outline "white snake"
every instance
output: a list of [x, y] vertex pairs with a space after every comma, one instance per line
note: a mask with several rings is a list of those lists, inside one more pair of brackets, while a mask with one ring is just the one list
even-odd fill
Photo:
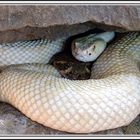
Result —
[[56, 129], [69, 132], [80, 133], [87, 133], [116, 128], [121, 126], [128, 125], [140, 112], [140, 35], [137, 31], [136, 33], [129, 33], [123, 38], [109, 46], [96, 61], [93, 66], [91, 79], [87, 80], [74, 80], [76, 81], [61, 78], [58, 72], [52, 67], [50, 67], [44, 64], [35, 64], [31, 65], [27, 64], [7, 67], [5, 67], [12, 64], [35, 63], [47, 63], [54, 53], [61, 51], [61, 46], [64, 39], [49, 42], [46, 40], [24, 41], [15, 43], [3, 44], [0, 45], [0, 64], [2, 71], [0, 74], [0, 100], [9, 103], [18, 109], [31, 119], [46, 126]]

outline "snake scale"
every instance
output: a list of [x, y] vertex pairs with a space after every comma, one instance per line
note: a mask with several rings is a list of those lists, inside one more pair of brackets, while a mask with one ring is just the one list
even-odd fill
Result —
[[126, 35], [114, 43], [110, 44], [96, 61], [93, 65], [91, 79], [87, 80], [71, 80], [62, 78], [57, 71], [51, 65], [45, 65], [54, 54], [62, 50], [63, 39], [51, 41], [45, 39], [30, 41], [21, 41], [13, 43], [0, 44], [0, 65], [1, 69], [0, 78], [0, 101], [9, 103], [18, 109], [28, 117], [37, 122], [49, 127], [63, 131], [78, 133], [87, 133], [116, 128], [121, 126], [125, 126], [132, 122], [140, 112], [140, 32], [131, 32]]

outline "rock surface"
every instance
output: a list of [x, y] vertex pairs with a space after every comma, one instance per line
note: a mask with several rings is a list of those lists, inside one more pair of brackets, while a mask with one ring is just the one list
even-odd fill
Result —
[[46, 5], [14, 5], [16, 6], [10, 5], [1, 5], [0, 8], [0, 42], [13, 42], [19, 40], [26, 40], [42, 38], [54, 38], [62, 36], [69, 36], [78, 33], [86, 31], [96, 26], [103, 28], [107, 30], [128, 31], [133, 31], [140, 30], [140, 6], [126, 6], [128, 5], [120, 6], [106, 6], [100, 5], [102, 6], [88, 5]]

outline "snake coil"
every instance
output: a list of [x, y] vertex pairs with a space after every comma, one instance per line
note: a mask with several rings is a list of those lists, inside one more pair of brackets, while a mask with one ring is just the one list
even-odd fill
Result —
[[129, 33], [111, 45], [105, 50], [92, 67], [92, 75], [90, 80], [70, 80], [60, 77], [59, 73], [52, 67], [48, 65], [45, 65], [54, 54], [60, 51], [63, 40], [50, 41], [46, 40], [26, 41], [22, 41], [14, 43], [0, 44], [0, 66], [2, 70], [0, 74], [0, 101], [6, 102], [12, 105], [18, 109], [31, 119], [46, 126], [56, 129], [69, 132], [80, 133], [84, 133], [95, 132], [108, 129], [112, 129], [129, 124], [140, 112], [140, 34], [136, 32], [134, 33]]

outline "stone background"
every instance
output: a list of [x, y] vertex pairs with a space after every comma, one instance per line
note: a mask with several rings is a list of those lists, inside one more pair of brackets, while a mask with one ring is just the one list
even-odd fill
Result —
[[13, 42], [19, 40], [26, 40], [42, 38], [46, 38], [50, 39], [55, 38], [62, 36], [68, 36], [83, 32], [91, 29], [96, 26], [107, 30], [124, 31], [136, 31], [140, 30], [140, 6], [126, 6], [128, 5], [120, 6], [111, 6], [77, 5], [23, 5], [0, 5], [0, 42]]

